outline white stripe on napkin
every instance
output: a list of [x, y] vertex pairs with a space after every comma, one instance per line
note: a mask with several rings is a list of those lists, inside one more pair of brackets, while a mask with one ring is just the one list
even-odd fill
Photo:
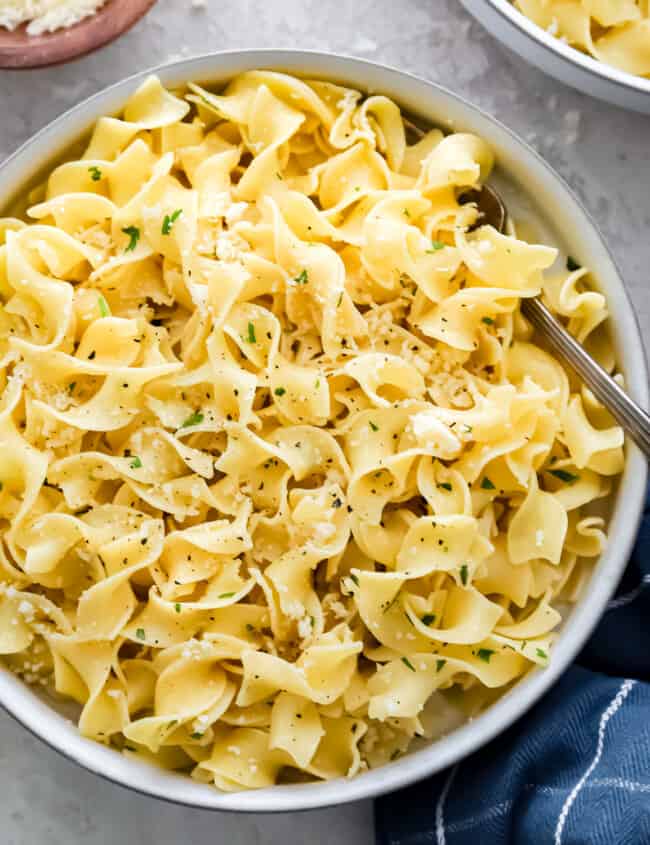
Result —
[[633, 590], [628, 593], [618, 597], [610, 601], [607, 606], [607, 611], [628, 605], [632, 602], [643, 592], [644, 588], [650, 584], [650, 575], [645, 575], [642, 579], [640, 584]]
[[622, 705], [636, 681], [627, 679], [621, 685], [616, 695], [602, 714], [599, 725], [596, 753], [590, 765], [571, 791], [563, 805], [556, 827], [554, 841], [555, 845], [561, 845], [563, 831], [571, 808], [583, 786], [597, 766], [603, 754], [606, 727], [609, 721], [616, 713]]
[[444, 818], [444, 805], [452, 783], [460, 764], [459, 762], [452, 768], [448, 777], [441, 791], [436, 807], [435, 817], [436, 825], [436, 829], [437, 845], [446, 845], [446, 838]]

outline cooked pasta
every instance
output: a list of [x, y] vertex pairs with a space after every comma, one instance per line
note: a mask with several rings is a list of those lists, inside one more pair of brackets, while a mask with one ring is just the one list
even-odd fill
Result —
[[650, 78], [650, 0], [512, 0], [520, 11], [549, 33], [604, 63], [634, 75]]
[[604, 520], [584, 507], [606, 495], [623, 464], [623, 432], [535, 338], [519, 310], [520, 301], [541, 292], [577, 337], [612, 365], [605, 338], [606, 303], [574, 261], [559, 268], [558, 251], [484, 226], [462, 193], [488, 179], [494, 155], [481, 138], [432, 129], [414, 142], [391, 99], [272, 72], [247, 72], [216, 95], [196, 85], [171, 93], [151, 76], [117, 117], [100, 118], [81, 156], [57, 166], [16, 216], [0, 221], [0, 341], [2, 398], [0, 404], [0, 654], [14, 673], [79, 704], [79, 731], [122, 752], [230, 790], [270, 786], [279, 780], [344, 777], [395, 758], [418, 736], [436, 737], [478, 712], [531, 668], [548, 664], [563, 602], [574, 601], [604, 543]]

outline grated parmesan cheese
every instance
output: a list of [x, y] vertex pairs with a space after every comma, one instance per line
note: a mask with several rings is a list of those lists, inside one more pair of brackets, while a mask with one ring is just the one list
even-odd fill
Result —
[[0, 26], [12, 30], [24, 23], [28, 22], [27, 33], [31, 35], [39, 35], [63, 28], [67, 28], [96, 13], [100, 7], [104, 5], [105, 0], [4, 0], [0, 7]]

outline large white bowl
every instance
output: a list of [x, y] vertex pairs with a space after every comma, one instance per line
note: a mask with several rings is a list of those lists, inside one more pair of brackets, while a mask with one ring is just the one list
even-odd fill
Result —
[[496, 38], [522, 57], [553, 77], [580, 91], [624, 108], [650, 114], [650, 80], [619, 70], [575, 49], [544, 30], [519, 11], [510, 0], [460, 0], [464, 7]]
[[[115, 751], [79, 736], [76, 727], [55, 710], [51, 700], [43, 699], [6, 670], [0, 670], [0, 704], [23, 725], [61, 753], [95, 773], [134, 790], [174, 802], [205, 808], [244, 811], [281, 811], [306, 809], [371, 797], [398, 788], [436, 772], [480, 747], [522, 715], [554, 682], [578, 653], [603, 611], [623, 572], [636, 532], [644, 498], [647, 467], [638, 449], [629, 445], [624, 473], [612, 509], [609, 546], [599, 561], [584, 596], [565, 623], [549, 668], [531, 673], [484, 714], [444, 738], [401, 759], [352, 779], [300, 785], [283, 785], [260, 791], [224, 794], [192, 780], [130, 760]], [[362, 60], [314, 52], [278, 50], [253, 50], [218, 53], [177, 62], [155, 69], [165, 83], [173, 85], [189, 80], [220, 84], [246, 69], [264, 68], [339, 81], [369, 91], [380, 91], [392, 97], [410, 112], [448, 129], [471, 131], [485, 138], [497, 152], [499, 185], [526, 197], [519, 210], [562, 246], [562, 233], [570, 233], [570, 253], [596, 271], [599, 286], [608, 298], [617, 353], [630, 393], [641, 403], [647, 405], [647, 373], [642, 344], [634, 313], [616, 268], [592, 220], [564, 183], [537, 154], [502, 125], [449, 91], [405, 73]], [[45, 168], [88, 129], [100, 115], [116, 113], [148, 71], [125, 80], [81, 103], [40, 132], [0, 167], [0, 210]]]

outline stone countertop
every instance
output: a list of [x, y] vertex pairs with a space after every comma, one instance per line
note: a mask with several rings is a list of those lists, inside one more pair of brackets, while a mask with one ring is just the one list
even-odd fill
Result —
[[[587, 97], [549, 79], [498, 44], [452, 0], [254, 0], [208, 0], [204, 4], [183, 0], [161, 0], [131, 32], [97, 53], [60, 67], [35, 71], [0, 72], [0, 160], [65, 109], [124, 76], [171, 59], [214, 50], [263, 46], [308, 48], [337, 51], [391, 64], [448, 86], [491, 113], [528, 140], [570, 182], [601, 228], [631, 292], [644, 337], [650, 328], [649, 268], [650, 264], [650, 117], [629, 113]], [[59, 756], [0, 713], [0, 813], [3, 845], [178, 845], [202, 845], [225, 842], [241, 845], [292, 842], [369, 845], [373, 840], [371, 803], [295, 815], [266, 816], [217, 814], [181, 808], [137, 796], [85, 772]]]

